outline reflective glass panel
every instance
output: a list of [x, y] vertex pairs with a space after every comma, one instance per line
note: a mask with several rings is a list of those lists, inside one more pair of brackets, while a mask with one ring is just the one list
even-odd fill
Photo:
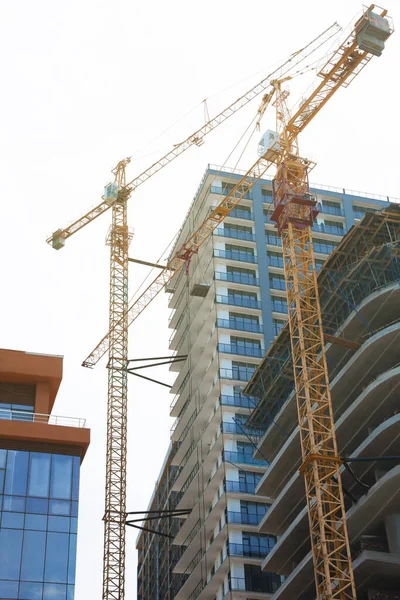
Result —
[[19, 595], [20, 599], [29, 600], [42, 600], [43, 589], [43, 585], [41, 583], [25, 582], [21, 582], [20, 587]]
[[1, 528], [7, 528], [20, 529], [24, 527], [24, 520], [25, 516], [23, 513], [13, 512], [4, 512], [1, 521]]
[[45, 584], [44, 589], [43, 600], [66, 600], [66, 585], [54, 584]]
[[9, 496], [4, 496], [3, 509], [5, 511], [24, 512], [25, 510], [25, 504], [26, 500], [25, 497], [21, 497], [15, 496], [17, 497]]
[[0, 598], [9, 600], [18, 598], [18, 582], [0, 580]]
[[45, 531], [47, 528], [47, 516], [38, 514], [26, 514], [25, 523], [25, 529], [34, 530], [40, 530]]
[[27, 498], [27, 505], [26, 510], [33, 513], [42, 514], [46, 514], [48, 511], [48, 500], [37, 498]]
[[77, 536], [75, 535], [70, 535], [70, 544], [69, 549], [70, 559], [68, 567], [68, 583], [75, 583], [75, 576], [76, 556]]
[[23, 533], [22, 530], [6, 529], [0, 529], [0, 579], [18, 580], [19, 576]]
[[18, 495], [22, 496], [26, 494], [26, 490], [28, 466], [28, 459], [29, 453], [21, 451], [8, 450], [7, 468], [6, 472], [5, 491], [6, 494]]
[[69, 535], [65, 533], [57, 533], [49, 532], [47, 535], [46, 560], [45, 575], [45, 581], [57, 583], [66, 583], [67, 579], [68, 551], [69, 539]]
[[48, 497], [50, 474], [50, 455], [42, 453], [32, 453], [30, 455], [29, 482], [28, 483], [28, 494], [31, 496]]
[[46, 540], [46, 533], [41, 531], [25, 531], [23, 548], [21, 574], [21, 579], [29, 581], [38, 582], [43, 581], [44, 563]]
[[52, 498], [67, 499], [71, 499], [72, 477], [72, 456], [57, 455], [53, 455], [52, 458], [51, 481], [51, 488], [50, 495]]

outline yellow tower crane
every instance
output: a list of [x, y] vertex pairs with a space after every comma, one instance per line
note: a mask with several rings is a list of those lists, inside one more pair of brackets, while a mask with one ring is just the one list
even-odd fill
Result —
[[[257, 161], [213, 210], [201, 226], [182, 246], [161, 273], [129, 308], [124, 317], [130, 325], [182, 267], [187, 263], [213, 231], [273, 164], [277, 167], [273, 185], [274, 211], [271, 218], [275, 223], [282, 240], [283, 254], [299, 425], [303, 460], [300, 470], [304, 474], [314, 566], [317, 600], [354, 600], [356, 596], [340, 475], [340, 459], [337, 449], [326, 361], [311, 230], [318, 212], [316, 199], [309, 193], [308, 174], [315, 164], [299, 155], [297, 136], [338, 89], [349, 85], [375, 54], [380, 57], [385, 42], [394, 30], [386, 12], [371, 5], [356, 22], [349, 36], [332, 54], [318, 74], [320, 82], [292, 117], [287, 106], [288, 91], [282, 89], [282, 83], [289, 80], [291, 76], [271, 81], [274, 93], [266, 95], [259, 111], [260, 117], [274, 97], [278, 138], [270, 147], [264, 146]], [[84, 366], [93, 366], [109, 348], [115, 334], [111, 330], [84, 362]]]
[[[101, 202], [67, 227], [56, 231], [46, 241], [56, 250], [65, 246], [65, 240], [112, 208], [112, 223], [107, 242], [110, 248], [109, 328], [111, 333], [107, 338], [107, 349], [109, 353], [107, 419], [106, 470], [104, 526], [103, 583], [102, 600], [123, 600], [125, 595], [125, 545], [126, 489], [127, 421], [127, 379], [129, 308], [128, 297], [128, 251], [131, 235], [128, 228], [127, 211], [127, 202], [134, 190], [192, 146], [202, 146], [205, 136], [270, 87], [270, 80], [273, 75], [281, 77], [288, 73], [335, 35], [339, 28], [335, 23], [304, 47], [292, 54], [283, 64], [203, 126], [131, 181], [127, 182], [126, 171], [130, 158], [120, 161], [113, 171], [114, 181], [106, 186]], [[154, 282], [155, 289], [161, 290], [166, 282], [164, 269], [160, 281]]]

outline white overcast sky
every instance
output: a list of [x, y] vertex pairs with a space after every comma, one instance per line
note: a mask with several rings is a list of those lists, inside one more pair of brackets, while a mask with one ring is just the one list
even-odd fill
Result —
[[[66, 225], [99, 201], [105, 184], [110, 180], [110, 169], [126, 155], [143, 156], [128, 167], [132, 177], [203, 123], [202, 99], [207, 98], [211, 116], [268, 73], [270, 66], [305, 44], [336, 20], [344, 27], [361, 8], [359, 0], [318, 1], [204, 0], [195, 3], [181, 0], [136, 2], [125, 0], [2, 0], [0, 25], [1, 73], [1, 201], [0, 234], [2, 289], [0, 304], [2, 318], [0, 347], [64, 355], [64, 376], [54, 414], [85, 417], [92, 431], [92, 443], [82, 468], [76, 600], [101, 597], [106, 393], [105, 361], [92, 371], [81, 368], [81, 362], [106, 331], [108, 315], [108, 251], [103, 242], [111, 220], [108, 213], [69, 240], [63, 250], [57, 253], [45, 244], [46, 234]], [[400, 35], [394, 33], [382, 58], [375, 58], [346, 91], [341, 89], [304, 133], [300, 141], [302, 154], [318, 161], [311, 181], [398, 197], [399, 81]], [[129, 255], [156, 261], [179, 227], [208, 163], [222, 164], [258, 108], [257, 100], [209, 136], [202, 149], [194, 148], [137, 190], [130, 201], [129, 220], [135, 231]], [[169, 442], [169, 395], [163, 388], [132, 378], [129, 382], [129, 433], [128, 510], [145, 510]], [[166, 355], [169, 337], [167, 299], [163, 294], [131, 328], [129, 357]], [[136, 530], [127, 530], [127, 598], [136, 599]], [[143, 266], [130, 269], [130, 291], [134, 290], [148, 272]], [[239, 166], [248, 167], [256, 158], [256, 137]], [[197, 105], [185, 120], [142, 151], [148, 143]], [[387, 0], [387, 7], [400, 27], [400, 8], [396, 0]], [[264, 117], [263, 128], [275, 128], [272, 111]], [[172, 374], [165, 370], [157, 375], [172, 382]]]

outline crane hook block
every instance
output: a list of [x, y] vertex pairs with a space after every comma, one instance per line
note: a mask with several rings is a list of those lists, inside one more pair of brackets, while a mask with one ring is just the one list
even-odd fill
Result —
[[391, 34], [391, 30], [389, 22], [387, 19], [369, 10], [365, 13], [356, 26], [357, 39], [357, 43], [360, 49], [376, 56], [381, 56], [385, 46], [385, 42]]

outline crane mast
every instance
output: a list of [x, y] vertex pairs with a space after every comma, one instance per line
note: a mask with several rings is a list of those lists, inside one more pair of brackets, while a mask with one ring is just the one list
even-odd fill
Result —
[[317, 215], [316, 200], [311, 196], [308, 181], [308, 174], [313, 165], [298, 155], [297, 137], [290, 137], [286, 128], [289, 118], [286, 96], [279, 82], [273, 82], [276, 92], [277, 131], [280, 135], [281, 157], [273, 184], [274, 211], [270, 219], [274, 221], [281, 237], [287, 297], [290, 334], [302, 454], [302, 464], [300, 470], [304, 474], [317, 599], [355, 599], [356, 595], [351, 555], [346, 523], [346, 513], [341, 483], [340, 467], [341, 463], [337, 449], [326, 359], [311, 229]]
[[105, 504], [104, 521], [103, 591], [103, 600], [119, 600], [124, 598], [126, 497], [127, 412], [127, 373], [128, 349], [128, 325], [126, 315], [126, 307], [128, 299], [128, 251], [130, 239], [127, 218], [127, 202], [131, 192], [126, 186], [126, 176], [125, 169], [130, 159], [126, 159], [119, 162], [113, 172], [115, 176], [115, 187], [110, 192], [116, 196], [112, 208], [112, 223], [107, 242], [110, 247], [109, 322], [111, 332], [109, 351], [107, 421]]

